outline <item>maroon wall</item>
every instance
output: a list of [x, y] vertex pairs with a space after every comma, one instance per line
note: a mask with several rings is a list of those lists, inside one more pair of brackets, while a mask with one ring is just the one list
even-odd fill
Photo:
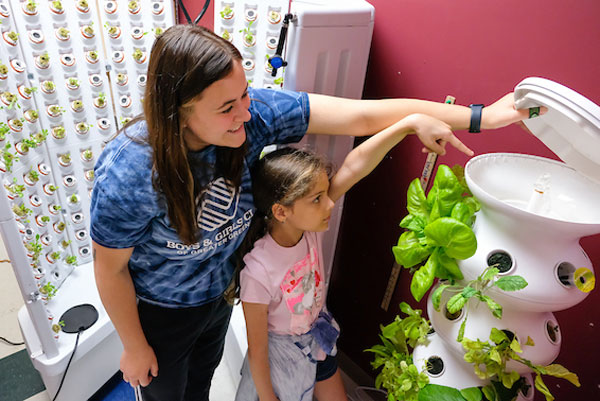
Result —
[[[369, 0], [375, 7], [375, 28], [365, 90], [366, 98], [404, 97], [443, 101], [447, 94], [455, 96], [459, 104], [490, 103], [513, 88], [522, 79], [529, 76], [542, 76], [571, 87], [600, 105], [600, 2], [593, 0], [532, 2], [519, 0], [393, 0]], [[410, 274], [402, 271], [389, 311], [385, 313], [380, 307], [393, 261], [391, 250], [401, 231], [397, 225], [405, 213], [405, 194], [409, 182], [420, 175], [425, 158], [416, 138], [410, 138], [390, 153], [382, 164], [347, 195], [329, 299], [329, 305], [343, 328], [339, 347], [365, 370], [370, 371], [371, 355], [361, 351], [378, 342], [379, 325], [392, 321], [402, 300], [423, 308], [413, 300], [409, 292]], [[562, 348], [558, 361], [578, 374], [582, 383], [580, 390], [563, 380], [548, 380], [550, 388], [558, 400], [600, 400], [600, 372], [594, 371], [595, 359], [600, 357], [600, 289], [596, 289], [584, 302], [571, 309], [556, 314], [562, 330]], [[459, 137], [478, 154], [490, 152], [516, 152], [556, 158], [542, 143], [516, 126], [477, 135], [461, 132]], [[600, 235], [581, 240], [596, 269], [600, 269]], [[452, 150], [438, 161], [449, 165], [464, 164], [468, 158]]]

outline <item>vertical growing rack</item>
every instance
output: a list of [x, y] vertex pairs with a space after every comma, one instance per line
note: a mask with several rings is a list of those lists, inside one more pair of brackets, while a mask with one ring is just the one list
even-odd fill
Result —
[[277, 71], [276, 76], [272, 76], [272, 68], [267, 59], [274, 55], [279, 41], [279, 37], [283, 19], [289, 8], [289, 0], [276, 0], [266, 1], [262, 0], [236, 1], [215, 1], [214, 32], [233, 43], [241, 51], [243, 58], [242, 63], [249, 85], [258, 88], [281, 88], [283, 81], [283, 68]]
[[[35, 367], [39, 370], [52, 397], [75, 342], [74, 336], [60, 333], [60, 317], [65, 310], [83, 302], [92, 303], [100, 312], [99, 321], [83, 335], [74, 363], [104, 354], [96, 348], [109, 342], [118, 349], [120, 343], [102, 307], [94, 285], [89, 227], [89, 206], [94, 177], [93, 168], [106, 140], [134, 116], [141, 112], [149, 53], [154, 39], [175, 22], [174, 4], [170, 1], [144, 1], [30, 0], [14, 1], [0, 0], [0, 158], [0, 228], [26, 305], [19, 313], [20, 326]], [[109, 362], [90, 362], [104, 373], [99, 375], [100, 385], [119, 369]], [[70, 394], [68, 379], [61, 392], [71, 399], [85, 399], [96, 390], [89, 388]]]

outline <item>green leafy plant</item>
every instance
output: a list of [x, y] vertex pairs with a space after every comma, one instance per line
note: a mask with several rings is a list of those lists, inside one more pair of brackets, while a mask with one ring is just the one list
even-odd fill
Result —
[[52, 2], [52, 6], [55, 10], [59, 11], [63, 10], [63, 6], [61, 1], [57, 0], [53, 1]]
[[31, 169], [27, 174], [27, 176], [31, 182], [35, 182], [39, 181], [39, 173], [33, 169]]
[[16, 215], [20, 217], [25, 217], [31, 214], [32, 210], [28, 208], [22, 203], [19, 205], [13, 205], [12, 210], [15, 214]]
[[42, 129], [42, 131], [32, 134], [30, 138], [33, 141], [37, 144], [35, 145], [38, 146], [46, 140], [48, 133], [49, 132], [45, 129]]
[[19, 159], [16, 155], [11, 152], [12, 148], [12, 145], [8, 142], [2, 150], [2, 159], [4, 162], [5, 167], [7, 171], [7, 172], [11, 172], [12, 167], [14, 162], [19, 160]]
[[412, 268], [426, 260], [426, 263], [415, 269], [410, 287], [413, 297], [419, 302], [432, 285], [435, 277], [452, 281], [464, 279], [455, 259], [467, 259], [475, 253], [477, 246], [476, 238], [471, 228], [474, 221], [474, 214], [479, 208], [479, 204], [448, 166], [439, 165], [431, 190], [426, 197], [418, 178], [412, 181], [407, 192], [407, 207], [409, 214], [401, 221], [400, 226], [408, 230], [400, 236], [397, 245], [392, 248], [397, 263], [407, 268]]
[[71, 161], [71, 156], [69, 152], [62, 154], [59, 156], [60, 160], [63, 164], [68, 165]]
[[[465, 361], [474, 365], [474, 371], [477, 376], [482, 379], [496, 378], [506, 388], [512, 388], [521, 377], [516, 371], [506, 371], [506, 365], [509, 360], [513, 360], [528, 366], [535, 375], [535, 386], [545, 397], [547, 401], [553, 400], [554, 398], [540, 375], [547, 375], [565, 379], [578, 387], [581, 385], [577, 376], [559, 364], [552, 364], [544, 366], [534, 364], [518, 355], [522, 352], [521, 344], [513, 334], [492, 327], [489, 339], [491, 341], [471, 340], [465, 337], [461, 343], [466, 352], [464, 356]], [[497, 400], [498, 390], [491, 384], [482, 389], [486, 397], [490, 400]], [[535, 345], [529, 336], [524, 345], [529, 346]]]
[[50, 256], [53, 260], [58, 260], [60, 257], [60, 252], [58, 251], [54, 251], [56, 252], [52, 252]]
[[25, 247], [28, 251], [32, 253], [32, 257], [33, 263], [37, 265], [39, 258], [40, 255], [43, 249], [40, 240], [40, 235], [36, 233], [36, 236], [34, 240], [26, 243]]
[[53, 136], [57, 139], [61, 139], [65, 137], [66, 133], [65, 128], [62, 126], [57, 126], [52, 129]]
[[45, 92], [52, 92], [54, 91], [56, 86], [53, 81], [49, 80], [47, 80], [42, 82], [42, 87]]
[[19, 34], [14, 31], [9, 31], [6, 36], [14, 43], [16, 43], [18, 40]]
[[56, 324], [54, 324], [52, 325], [52, 329], [57, 335], [61, 330], [61, 328], [65, 326], [65, 325], [64, 321], [60, 321]]
[[0, 75], [6, 75], [8, 72], [8, 68], [5, 64], [1, 63], [0, 64]]
[[65, 262], [70, 265], [76, 266], [77, 264], [77, 260], [76, 256], [70, 255], [72, 256], [68, 256], [65, 258]]
[[80, 83], [78, 79], [73, 77], [69, 77], [67, 82], [69, 87], [74, 88], [78, 88], [80, 87]]
[[25, 5], [25, 9], [30, 12], [34, 14], [37, 10], [37, 3], [33, 0], [28, 0], [26, 4]]
[[22, 185], [17, 184], [17, 182], [16, 178], [13, 178], [13, 183], [5, 186], [8, 191], [14, 195], [18, 196], [19, 197], [23, 197], [23, 191], [25, 191], [25, 185], [20, 184]]
[[52, 299], [56, 294], [57, 290], [57, 288], [50, 282], [46, 282], [40, 289], [40, 293], [45, 294], [48, 300]]
[[243, 29], [242, 28], [239, 32], [243, 33], [244, 42], [249, 45], [253, 44], [255, 38], [254, 34], [251, 30], [252, 24], [253, 26], [254, 21], [250, 21], [247, 26]]
[[6, 137], [6, 135], [10, 133], [10, 127], [5, 123], [0, 121], [0, 140], [4, 140]]
[[430, 378], [424, 373], [420, 373], [414, 364], [411, 356], [412, 350], [416, 345], [424, 342], [428, 333], [431, 329], [429, 322], [421, 316], [421, 310], [415, 310], [403, 301], [400, 305], [400, 310], [408, 316], [403, 318], [396, 316], [395, 320], [386, 326], [380, 326], [381, 330], [380, 338], [383, 344], [378, 344], [366, 350], [375, 354], [375, 359], [371, 363], [374, 369], [382, 368], [376, 379], [376, 388], [383, 386], [388, 392], [388, 401], [397, 400], [416, 401], [419, 391], [428, 384]]
[[231, 17], [233, 13], [233, 9], [228, 5], [226, 5], [220, 12], [220, 14], [221, 18], [226, 19], [227, 19]]
[[64, 27], [59, 27], [56, 32], [59, 37], [63, 39], [68, 39], [70, 35], [70, 30]]
[[[484, 294], [492, 285], [504, 291], [516, 291], [525, 288], [528, 284], [526, 280], [522, 277], [517, 275], [507, 276], [497, 278], [499, 271], [496, 267], [490, 266], [483, 271], [481, 275], [463, 285], [442, 283], [436, 288], [432, 295], [432, 302], [435, 310], [439, 311], [441, 299], [444, 292], [449, 292], [454, 294], [447, 302], [445, 306], [449, 313], [456, 314], [461, 311], [470, 298], [474, 298], [487, 305], [494, 317], [502, 319], [502, 306], [496, 302], [489, 296]], [[462, 341], [468, 315], [466, 315], [461, 324], [457, 341]]]

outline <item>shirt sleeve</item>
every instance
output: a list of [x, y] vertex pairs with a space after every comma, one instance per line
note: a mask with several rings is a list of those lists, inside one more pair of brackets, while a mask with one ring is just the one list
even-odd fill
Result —
[[260, 265], [246, 265], [240, 273], [240, 297], [241, 301], [246, 302], [270, 305], [272, 298], [271, 290], [268, 287], [268, 277]]
[[92, 193], [90, 208], [91, 225], [90, 230], [91, 238], [100, 245], [111, 248], [126, 248], [135, 246], [144, 242], [150, 230], [150, 225], [157, 212], [157, 206], [156, 194], [152, 188], [151, 177], [151, 169], [148, 164], [148, 151], [143, 145], [133, 142], [122, 133], [119, 137], [108, 144], [97, 163], [95, 171], [96, 179]]
[[308, 93], [281, 90], [261, 89], [249, 88], [249, 95], [252, 100], [250, 110], [252, 116], [250, 121], [246, 123], [246, 128], [248, 139], [250, 159], [257, 159], [264, 147], [273, 144], [283, 144], [299, 142], [307, 132], [310, 113]]

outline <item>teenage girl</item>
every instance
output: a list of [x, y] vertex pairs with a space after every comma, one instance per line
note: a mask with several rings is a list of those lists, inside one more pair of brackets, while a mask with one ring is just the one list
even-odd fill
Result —
[[347, 401], [346, 396], [335, 358], [335, 343], [340, 329], [325, 308], [326, 280], [322, 256], [322, 233], [327, 230], [334, 203], [356, 183], [372, 171], [390, 149], [408, 134], [446, 130], [450, 127], [442, 121], [420, 114], [412, 114], [370, 138], [350, 152], [337, 173], [330, 179], [328, 167], [321, 157], [294, 148], [282, 148], [268, 154], [260, 160], [253, 174], [254, 199], [256, 211], [252, 227], [246, 241], [251, 241], [261, 235], [251, 252], [243, 258], [245, 265], [240, 274], [240, 295], [247, 325], [248, 350], [236, 401], [289, 401], [312, 400], [313, 394], [321, 401]]
[[[305, 93], [249, 88], [241, 63], [242, 55], [232, 44], [204, 28], [190, 25], [176, 25], [166, 30], [154, 43], [149, 60], [143, 116], [132, 121], [117, 137], [107, 144], [95, 167], [95, 181], [91, 201], [91, 232], [96, 283], [104, 306], [121, 339], [124, 349], [119, 363], [124, 379], [135, 387], [140, 385], [145, 401], [207, 400], [213, 372], [221, 359], [231, 308], [223, 299], [223, 293], [230, 283], [235, 265], [234, 255], [245, 235], [254, 210], [250, 169], [255, 165], [264, 145], [297, 142], [307, 133], [338, 135], [370, 135], [412, 113], [430, 114], [457, 129], [469, 128], [471, 112], [468, 107], [408, 99], [354, 100]], [[483, 110], [481, 127], [487, 129], [502, 127], [527, 117], [527, 111], [516, 111], [510, 94]], [[442, 154], [447, 142], [470, 155], [469, 149], [449, 130], [422, 133], [420, 139], [426, 148]]]

